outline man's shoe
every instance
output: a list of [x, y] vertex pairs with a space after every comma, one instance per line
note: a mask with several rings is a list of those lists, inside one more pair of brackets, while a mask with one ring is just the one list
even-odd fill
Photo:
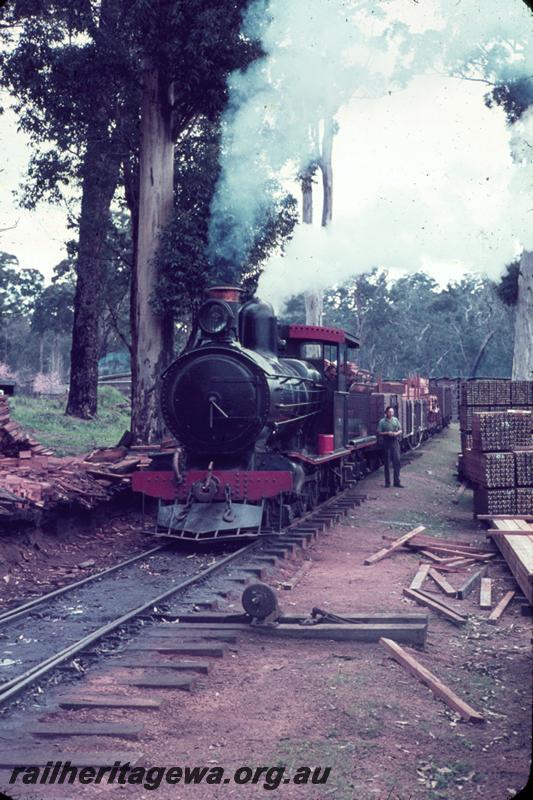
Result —
[[406, 488], [400, 483], [395, 483], [394, 486], [396, 488]]
[[390, 488], [391, 486], [391, 484], [389, 483], [385, 483], [384, 486], [384, 488]]

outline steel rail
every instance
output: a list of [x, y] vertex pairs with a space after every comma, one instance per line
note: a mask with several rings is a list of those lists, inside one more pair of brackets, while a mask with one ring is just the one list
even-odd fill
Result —
[[31, 668], [24, 673], [0, 685], [0, 704], [11, 698], [24, 688], [85, 648], [122, 625], [150, 608], [175, 594], [204, 579], [212, 573], [223, 567], [253, 546], [255, 541], [229, 555], [202, 571], [135, 608], [101, 627], [59, 652]]
[[118, 570], [129, 565], [145, 558], [159, 551], [164, 549], [166, 545], [158, 545], [126, 560], [93, 574], [43, 595], [33, 599], [25, 603], [7, 610], [0, 612], [0, 626], [29, 613], [37, 606], [61, 595]]

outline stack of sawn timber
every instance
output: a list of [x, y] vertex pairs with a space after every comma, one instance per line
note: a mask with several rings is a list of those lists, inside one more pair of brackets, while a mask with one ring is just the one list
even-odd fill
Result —
[[459, 474], [475, 484], [474, 505], [477, 514], [521, 514], [533, 512], [533, 381], [513, 381], [505, 379], [463, 381], [461, 388], [461, 406], [460, 410], [462, 453], [459, 457]]
[[475, 413], [495, 411], [502, 411], [507, 409], [526, 410], [533, 410], [533, 381], [512, 381], [508, 379], [472, 379], [461, 382], [459, 416], [461, 435], [461, 447], [463, 456], [467, 450], [472, 449], [472, 443], [473, 417]]
[[475, 485], [474, 494], [474, 509], [477, 514], [522, 514], [533, 513], [533, 451], [531, 433], [533, 422], [533, 415], [531, 411], [506, 410], [506, 411], [473, 413], [472, 448], [464, 453], [462, 465], [462, 474]]
[[10, 419], [7, 397], [0, 395], [0, 524], [21, 520], [37, 523], [43, 511], [55, 511], [62, 507], [90, 509], [109, 500], [117, 491], [130, 485], [129, 476], [142, 462], [149, 463], [143, 448], [134, 448], [130, 454], [124, 446], [92, 452], [89, 456], [55, 457], [52, 451], [40, 444]]

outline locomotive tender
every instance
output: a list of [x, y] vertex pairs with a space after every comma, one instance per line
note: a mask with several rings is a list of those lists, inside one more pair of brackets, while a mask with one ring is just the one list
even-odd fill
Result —
[[166, 425], [179, 444], [174, 454], [154, 455], [150, 468], [133, 475], [133, 489], [159, 499], [158, 526], [169, 537], [199, 542], [257, 536], [263, 527], [280, 528], [379, 465], [376, 436], [369, 433], [369, 423], [360, 409], [364, 397], [369, 408], [370, 387], [353, 384], [349, 392], [347, 374], [359, 341], [346, 331], [327, 327], [302, 325], [279, 325], [271, 305], [256, 298], [242, 304], [240, 287], [218, 286], [210, 288], [197, 316], [192, 341], [162, 376], [161, 409]]

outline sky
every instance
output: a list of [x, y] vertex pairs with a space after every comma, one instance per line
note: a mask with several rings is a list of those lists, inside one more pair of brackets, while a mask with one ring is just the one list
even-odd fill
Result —
[[[15, 226], [10, 230], [0, 232], [0, 250], [15, 255], [18, 259], [21, 268], [37, 268], [49, 279], [52, 274], [53, 267], [66, 256], [65, 242], [70, 238], [67, 228], [66, 213], [62, 208], [48, 204], [42, 204], [33, 212], [21, 208], [16, 200], [20, 185], [24, 178], [31, 152], [31, 148], [27, 137], [17, 130], [17, 117], [9, 108], [0, 118], [0, 229]], [[3, 94], [2, 103], [9, 99]]]

